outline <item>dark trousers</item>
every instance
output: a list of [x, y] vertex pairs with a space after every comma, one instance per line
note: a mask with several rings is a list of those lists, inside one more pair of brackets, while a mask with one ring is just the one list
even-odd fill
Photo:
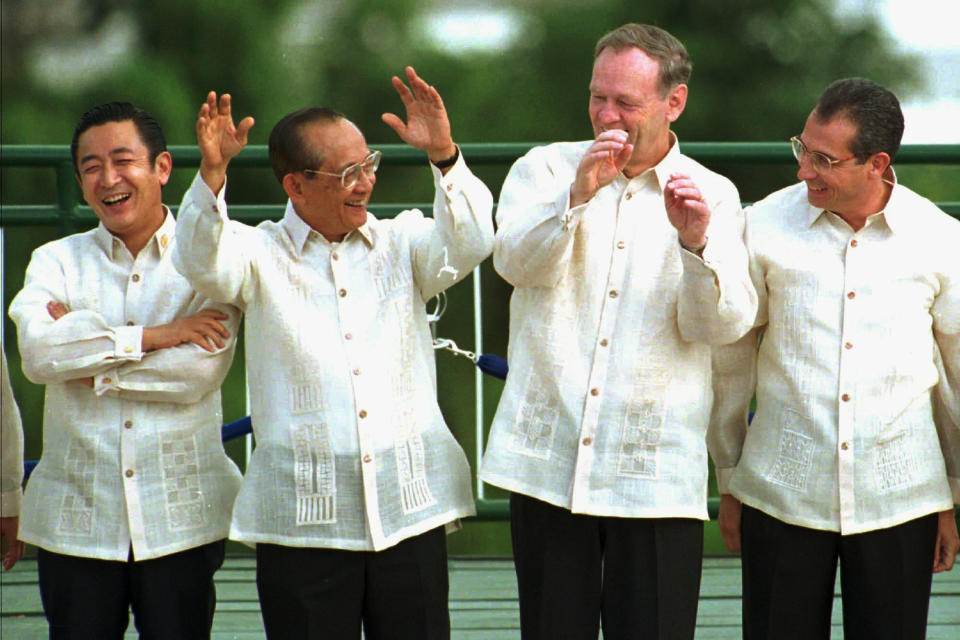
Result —
[[837, 565], [840, 564], [844, 635], [845, 640], [904, 640], [925, 638], [938, 519], [936, 513], [893, 527], [860, 534], [848, 535], [790, 525], [743, 504], [741, 528], [742, 551], [744, 639], [811, 640], [830, 638], [830, 624]]
[[360, 639], [361, 627], [367, 640], [395, 639], [423, 640], [450, 639], [446, 543], [444, 529], [440, 527], [378, 552], [352, 551], [321, 548], [301, 548], [264, 544], [257, 544], [257, 587], [267, 637], [272, 640]]
[[604, 640], [639, 639], [690, 639], [694, 637], [702, 563], [703, 521], [681, 518], [647, 519], [587, 516], [578, 514], [520, 494], [510, 496], [512, 541], [519, 591], [521, 635], [524, 640], [596, 640], [601, 624]]
[[225, 542], [222, 540], [184, 551], [145, 561], [112, 561], [65, 555], [38, 548], [37, 565], [41, 598], [51, 640], [121, 640], [128, 625], [129, 609], [133, 610], [134, 622], [142, 640], [180, 640], [209, 639], [216, 602], [216, 595], [213, 576], [224, 560]]

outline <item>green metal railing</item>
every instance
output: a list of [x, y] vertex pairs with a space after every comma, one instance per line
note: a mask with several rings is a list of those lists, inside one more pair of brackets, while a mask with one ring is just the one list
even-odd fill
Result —
[[[56, 203], [42, 205], [0, 204], [0, 226], [58, 226], [62, 235], [93, 226], [97, 220], [90, 208], [82, 204], [68, 146], [8, 145], [0, 147], [0, 168], [21, 167], [48, 168], [56, 172]], [[683, 143], [684, 154], [708, 164], [720, 163], [778, 165], [795, 164], [789, 143], [772, 142], [760, 143], [715, 142], [711, 143]], [[471, 166], [507, 166], [538, 143], [480, 143], [460, 145]], [[903, 146], [897, 155], [896, 165], [920, 164], [943, 165], [960, 165], [960, 144], [916, 144]], [[383, 164], [398, 166], [426, 165], [426, 154], [406, 145], [373, 145], [383, 152]], [[230, 214], [232, 219], [254, 224], [268, 218], [277, 218], [283, 214], [284, 204], [231, 205]], [[266, 145], [252, 145], [244, 149], [231, 163], [231, 167], [266, 168], [270, 166]], [[484, 499], [481, 494], [477, 502], [478, 520], [505, 520], [509, 518], [508, 500]], [[170, 151], [178, 168], [199, 166], [200, 154], [196, 146], [170, 146]], [[414, 206], [428, 212], [432, 204], [389, 203], [369, 206], [369, 210], [378, 217], [391, 217], [403, 210]], [[947, 213], [960, 219], [960, 200], [936, 203]], [[711, 497], [708, 504], [711, 517], [716, 517], [719, 497]], [[482, 442], [477, 442], [478, 450], [482, 450]]]
[[[70, 233], [80, 227], [95, 224], [96, 219], [89, 207], [82, 205], [81, 196], [76, 183], [68, 147], [60, 145], [0, 145], [0, 167], [45, 167], [56, 171], [56, 203], [47, 205], [2, 204], [1, 226], [46, 225], [59, 227], [63, 233]], [[684, 154], [706, 163], [771, 164], [791, 164], [795, 162], [788, 143], [771, 142], [757, 143], [683, 143]], [[538, 143], [477, 143], [460, 145], [471, 166], [507, 166]], [[896, 165], [917, 164], [960, 164], [960, 144], [920, 144], [903, 146], [897, 156]], [[425, 154], [405, 144], [374, 145], [384, 153], [382, 163], [395, 166], [426, 164]], [[256, 223], [282, 214], [283, 204], [268, 205], [231, 205], [231, 218], [248, 223]], [[245, 148], [231, 163], [232, 167], [266, 168], [270, 166], [266, 145], [256, 145]], [[169, 148], [177, 167], [199, 167], [200, 151], [194, 146], [175, 145]], [[405, 203], [370, 205], [369, 210], [378, 217], [389, 217], [410, 206]], [[936, 203], [952, 216], [960, 218], [960, 201]]]

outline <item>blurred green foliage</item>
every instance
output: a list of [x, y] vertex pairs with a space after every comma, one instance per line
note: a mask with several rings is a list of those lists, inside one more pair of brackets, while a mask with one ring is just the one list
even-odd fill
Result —
[[[3, 0], [0, 138], [3, 144], [68, 144], [78, 116], [93, 104], [126, 99], [154, 113], [165, 129], [169, 144], [193, 144], [195, 115], [208, 90], [233, 94], [235, 114], [257, 118], [250, 142], [265, 145], [270, 128], [283, 114], [306, 105], [332, 105], [357, 123], [372, 145], [399, 142], [380, 117], [384, 111], [403, 112], [389, 78], [410, 64], [441, 92], [451, 117], [455, 139], [462, 142], [541, 141], [587, 138], [592, 135], [586, 110], [594, 43], [601, 35], [625, 22], [648, 22], [667, 29], [687, 45], [695, 64], [686, 111], [674, 127], [682, 141], [781, 141], [800, 131], [817, 96], [828, 83], [843, 76], [867, 76], [894, 89], [902, 97], [920, 88], [919, 61], [895, 52], [892, 42], [872, 18], [836, 17], [830, 0], [681, 0], [639, 3], [634, 0], [441, 1], [437, 0], [263, 0], [241, 3], [224, 0], [166, 0], [159, 2], [108, 0]], [[437, 358], [439, 395], [447, 420], [474, 460], [473, 367], [467, 361], [442, 352]], [[509, 289], [486, 262], [482, 269], [485, 350], [505, 355]], [[50, 228], [5, 229], [4, 258], [4, 310], [20, 286], [30, 250], [57, 234]], [[4, 169], [0, 189], [0, 203], [49, 203], [55, 199], [52, 170]], [[21, 378], [13, 325], [5, 318], [5, 335], [17, 394], [28, 426], [27, 457], [39, 456], [42, 390]], [[380, 172], [374, 202], [430, 202], [433, 190], [427, 170], [398, 168]], [[793, 167], [715, 166], [737, 183], [748, 202], [795, 180]], [[229, 200], [234, 203], [283, 203], [283, 192], [268, 170], [232, 170]], [[472, 350], [472, 292], [466, 282], [449, 292], [449, 309], [438, 332]], [[955, 167], [928, 171], [910, 166], [900, 179], [932, 198], [959, 200]], [[514, 35], [494, 50], [467, 47], [465, 34], [440, 18], [458, 14], [476, 20], [471, 37], [508, 26]], [[242, 348], [225, 391], [225, 418], [243, 415]], [[486, 378], [484, 424], [489, 424], [503, 384]], [[168, 202], [177, 203], [194, 171], [180, 170], [165, 191]], [[507, 167], [477, 169], [496, 197]], [[450, 538], [452, 553], [478, 552], [474, 535]], [[485, 548], [504, 550], [503, 528], [475, 525], [500, 532]], [[505, 23], [481, 21], [483, 15], [509, 16]]]

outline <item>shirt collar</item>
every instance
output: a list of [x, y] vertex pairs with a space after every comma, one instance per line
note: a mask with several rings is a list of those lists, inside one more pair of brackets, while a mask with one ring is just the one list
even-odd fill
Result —
[[677, 166], [681, 156], [678, 137], [671, 129], [669, 132], [670, 142], [670, 146], [668, 152], [658, 164], [652, 167], [661, 191], [670, 179], [672, 173], [682, 172], [682, 168]]
[[[304, 248], [312, 233], [325, 243], [330, 244], [326, 239], [303, 220], [293, 207], [292, 201], [288, 200], [284, 216], [281, 223], [291, 241], [298, 256], [302, 255]], [[368, 211], [368, 219], [366, 223], [355, 231], [349, 233], [344, 237], [343, 242], [347, 241], [356, 234], [363, 238], [372, 249], [374, 245], [374, 236], [370, 219], [372, 215]]]
[[[894, 184], [890, 197], [884, 209], [873, 216], [882, 216], [892, 231], [896, 232], [898, 228], [902, 231], [906, 222], [903, 218], [904, 214], [901, 207], [897, 206], [896, 202], [900, 200], [900, 195], [902, 191], [899, 187], [895, 172], [892, 165], [887, 168], [881, 178]], [[808, 227], [811, 227], [827, 210], [814, 207], [808, 203], [807, 206], [808, 210], [807, 215]], [[802, 191], [804, 199], [807, 199], [805, 187]]]
[[[155, 246], [158, 257], [162, 257], [168, 249], [172, 247], [175, 236], [175, 219], [166, 205], [162, 205], [164, 213], [164, 221], [145, 246], [143, 251]], [[113, 234], [100, 222], [94, 232], [94, 240], [111, 261], [116, 258], [116, 250], [123, 245], [122, 240]]]

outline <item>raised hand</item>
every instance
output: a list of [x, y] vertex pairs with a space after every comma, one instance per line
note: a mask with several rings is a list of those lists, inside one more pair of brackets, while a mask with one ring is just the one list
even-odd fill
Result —
[[254, 124], [254, 119], [248, 116], [235, 125], [233, 120], [231, 108], [231, 97], [228, 93], [221, 96], [218, 104], [216, 93], [211, 90], [200, 109], [196, 126], [198, 144], [201, 154], [200, 173], [205, 182], [215, 193], [219, 192], [225, 181], [226, 169], [229, 162], [247, 143], [248, 133]]
[[627, 142], [627, 131], [610, 129], [601, 133], [587, 150], [580, 162], [570, 193], [570, 206], [574, 207], [583, 204], [591, 199], [599, 189], [611, 183], [627, 164], [633, 152], [633, 145]]
[[427, 152], [429, 159], [433, 162], [439, 162], [453, 157], [457, 151], [452, 139], [449, 120], [442, 99], [437, 91], [418, 76], [413, 68], [409, 66], [404, 69], [410, 85], [409, 89], [396, 75], [391, 80], [404, 105], [407, 119], [406, 123], [400, 118], [392, 113], [383, 113], [382, 121], [395, 130], [399, 137], [409, 145]]
[[191, 342], [210, 352], [225, 346], [224, 339], [230, 338], [230, 334], [220, 321], [228, 319], [228, 315], [222, 312], [211, 309], [204, 309], [193, 315], [179, 318], [168, 324], [143, 329], [142, 350], [147, 351], [173, 347], [186, 343]]
[[680, 242], [684, 247], [695, 252], [702, 251], [707, 241], [706, 233], [711, 215], [710, 209], [699, 190], [689, 176], [682, 174], [672, 174], [664, 189], [664, 198], [667, 215], [670, 222], [677, 229]]

